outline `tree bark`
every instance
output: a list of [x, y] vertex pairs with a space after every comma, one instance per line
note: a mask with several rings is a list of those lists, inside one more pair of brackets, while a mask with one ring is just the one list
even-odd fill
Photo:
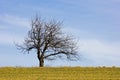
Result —
[[44, 67], [44, 59], [42, 57], [38, 57], [39, 63], [39, 67]]
[[40, 51], [38, 49], [37, 55], [39, 62], [39, 67], [44, 67], [44, 58], [42, 54], [40, 56]]
[[39, 67], [44, 67], [44, 59], [42, 58], [40, 58]]

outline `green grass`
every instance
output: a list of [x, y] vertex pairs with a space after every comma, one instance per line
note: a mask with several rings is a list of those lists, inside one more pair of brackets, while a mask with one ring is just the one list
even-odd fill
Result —
[[6, 67], [2, 67], [4, 68], [0, 68], [0, 80], [120, 80], [120, 68], [111, 67], [113, 68], [107, 67], [95, 67], [97, 68], [89, 67], [55, 67], [57, 68], [53, 67], [37, 68], [36, 67], [30, 68], [26, 68], [18, 67], [20, 68]]

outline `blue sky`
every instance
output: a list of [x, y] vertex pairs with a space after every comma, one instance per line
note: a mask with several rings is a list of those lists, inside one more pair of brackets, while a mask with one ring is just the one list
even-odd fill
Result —
[[77, 44], [79, 48], [80, 60], [75, 62], [76, 61], [60, 60], [50, 61], [46, 61], [45, 64], [47, 66], [120, 66], [120, 62], [119, 64], [120, 58], [120, 28], [120, 1], [118, 0], [11, 0], [13, 1], [7, 0], [1, 0], [0, 3], [0, 66], [27, 66], [31, 67], [32, 66], [38, 66], [38, 62], [35, 51], [30, 53], [32, 54], [24, 54], [17, 50], [14, 44], [15, 43], [22, 43], [23, 39], [27, 36], [27, 32], [30, 28], [30, 22], [33, 17], [37, 14], [39, 15], [46, 20], [54, 19], [59, 21], [63, 21], [63, 31], [68, 34], [72, 35], [78, 40]]

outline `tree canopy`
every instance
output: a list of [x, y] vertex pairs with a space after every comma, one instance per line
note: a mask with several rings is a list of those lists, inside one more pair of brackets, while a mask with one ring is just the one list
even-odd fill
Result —
[[23, 45], [17, 45], [17, 47], [18, 49], [28, 53], [33, 49], [35, 49], [37, 53], [37, 55], [39, 62], [39, 67], [43, 67], [44, 65], [44, 59], [52, 60], [58, 58], [62, 58], [60, 57], [64, 56], [68, 57], [66, 58], [71, 60], [76, 58], [77, 53], [77, 49], [75, 40], [71, 36], [67, 36], [69, 35], [63, 33], [61, 29], [62, 28], [62, 24], [61, 22], [57, 22], [56, 20], [45, 21], [38, 17], [34, 17], [36, 18], [31, 21], [31, 28], [28, 32], [28, 36], [24, 39], [24, 41]]

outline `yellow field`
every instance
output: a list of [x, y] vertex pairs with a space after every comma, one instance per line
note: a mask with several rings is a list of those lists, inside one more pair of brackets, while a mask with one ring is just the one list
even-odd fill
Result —
[[98, 67], [94, 68], [90, 67], [59, 67], [57, 68], [53, 67], [37, 68], [33, 67], [35, 68], [18, 68], [6, 67], [2, 67], [4, 68], [0, 68], [0, 80], [120, 80], [120, 68], [116, 68], [114, 67], [110, 68], [102, 67], [103, 68]]

